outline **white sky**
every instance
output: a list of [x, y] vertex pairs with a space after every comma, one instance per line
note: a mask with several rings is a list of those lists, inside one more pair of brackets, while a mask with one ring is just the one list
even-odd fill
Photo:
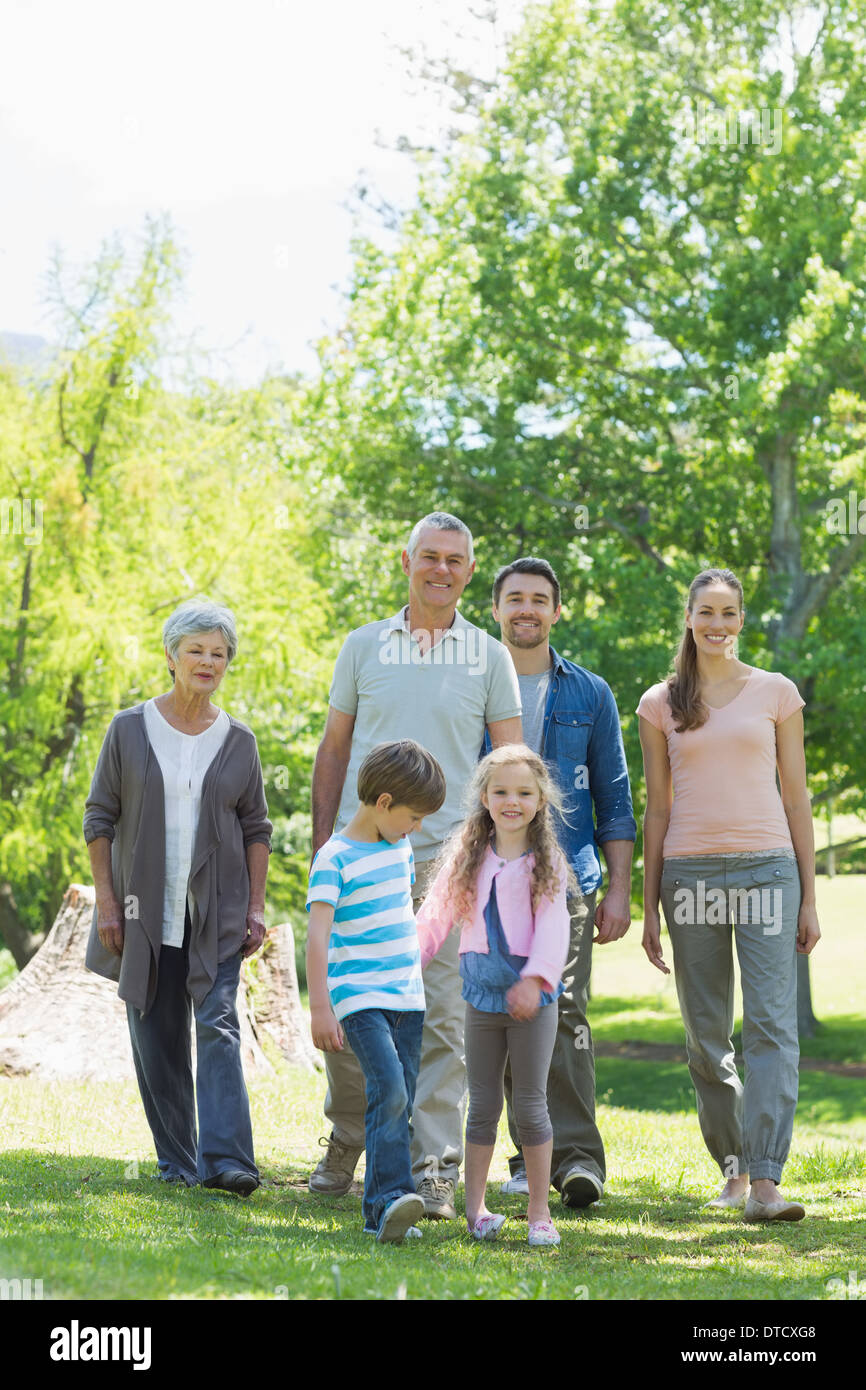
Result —
[[360, 174], [393, 201], [407, 201], [413, 188], [410, 161], [376, 144], [377, 130], [391, 143], [401, 134], [429, 134], [444, 117], [430, 93], [412, 89], [397, 45], [425, 43], [430, 52], [459, 51], [473, 71], [493, 72], [500, 40], [520, 12], [520, 0], [500, 0], [498, 30], [473, 20], [466, 0], [150, 0], [3, 0], [0, 9], [0, 330], [52, 336], [42, 296], [52, 248], [60, 244], [71, 263], [89, 262], [111, 232], [139, 233], [146, 213], [169, 213], [188, 258], [185, 298], [177, 302], [174, 319], [181, 333], [193, 333], [238, 380], [253, 381], [266, 367], [311, 370], [316, 362], [308, 343], [339, 321], [337, 286], [347, 281], [352, 218], [343, 206]]

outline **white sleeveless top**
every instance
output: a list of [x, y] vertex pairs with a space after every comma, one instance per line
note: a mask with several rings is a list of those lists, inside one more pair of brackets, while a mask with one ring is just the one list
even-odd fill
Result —
[[210, 728], [198, 735], [185, 734], [171, 726], [151, 699], [144, 704], [144, 716], [147, 735], [160, 767], [164, 783], [166, 840], [165, 847], [165, 881], [162, 938], [163, 945], [182, 948], [188, 892], [188, 883], [200, 809], [202, 783], [207, 770], [229, 732], [231, 722], [223, 709]]

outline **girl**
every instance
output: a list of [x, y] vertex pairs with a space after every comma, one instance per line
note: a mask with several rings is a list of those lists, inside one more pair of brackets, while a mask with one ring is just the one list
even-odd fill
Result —
[[[745, 1207], [746, 1221], [800, 1220], [804, 1207], [784, 1199], [778, 1187], [790, 1144], [798, 1087], [796, 951], [808, 955], [820, 937], [815, 905], [813, 832], [803, 746], [803, 699], [789, 678], [741, 663], [734, 650], [745, 617], [741, 583], [728, 569], [708, 569], [692, 581], [674, 675], [645, 692], [638, 707], [647, 791], [644, 831], [645, 923], [643, 945], [650, 962], [667, 975], [660, 944], [659, 896], [672, 942], [676, 982], [703, 1137], [727, 1181], [711, 1208]], [[739, 1081], [731, 1038], [733, 1023], [732, 920], [742, 980], [745, 1083]]]
[[466, 1133], [465, 1190], [467, 1225], [475, 1239], [494, 1239], [506, 1216], [489, 1212], [485, 1202], [486, 1183], [502, 1107], [505, 1063], [510, 1059], [515, 1117], [524, 1153], [529, 1186], [528, 1237], [530, 1246], [559, 1245], [560, 1237], [552, 1223], [548, 1204], [553, 1134], [547, 1110], [546, 1084], [557, 1028], [557, 1007], [549, 1007], [562, 991], [561, 976], [567, 957], [570, 924], [565, 895], [577, 885], [556, 840], [549, 807], [560, 800], [542, 759], [522, 743], [496, 749], [481, 761], [467, 793], [470, 811], [464, 824], [444, 847], [434, 882], [417, 918], [423, 966], [436, 954], [454, 925], [461, 924], [460, 966], [466, 1010], [465, 1041], [470, 1104]]

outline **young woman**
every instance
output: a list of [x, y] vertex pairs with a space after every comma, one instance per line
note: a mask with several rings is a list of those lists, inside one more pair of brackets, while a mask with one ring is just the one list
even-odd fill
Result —
[[[804, 759], [802, 701], [795, 684], [784, 676], [748, 666], [736, 658], [736, 640], [745, 620], [742, 585], [728, 569], [709, 569], [697, 575], [690, 588], [674, 676], [644, 692], [638, 707], [647, 790], [644, 826], [644, 948], [653, 966], [668, 974], [660, 943], [659, 897], [663, 906], [673, 949], [675, 976], [703, 1137], [726, 1182], [711, 1208], [743, 1207], [746, 1221], [800, 1220], [804, 1207], [784, 1198], [778, 1187], [790, 1144], [798, 1087], [796, 952], [809, 954], [820, 936], [815, 904], [813, 833]], [[740, 966], [743, 1000], [744, 1085], [738, 1078], [731, 1039], [734, 1013], [731, 923]]]

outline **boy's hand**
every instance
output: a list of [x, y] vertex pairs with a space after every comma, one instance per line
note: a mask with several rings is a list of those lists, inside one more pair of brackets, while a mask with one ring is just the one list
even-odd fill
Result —
[[314, 1046], [319, 1050], [327, 1052], [343, 1051], [344, 1043], [343, 1031], [331, 1007], [311, 1007], [311, 1033]]
[[541, 991], [541, 984], [535, 976], [522, 979], [508, 990], [506, 997], [509, 1014], [517, 1021], [527, 1021], [531, 1019], [537, 1014], [540, 1005]]

